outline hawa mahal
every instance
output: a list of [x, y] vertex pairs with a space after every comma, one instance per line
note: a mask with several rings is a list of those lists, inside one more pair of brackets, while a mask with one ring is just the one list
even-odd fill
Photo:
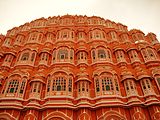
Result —
[[37, 19], [23, 25], [16, 27], [8, 31], [6, 35], [0, 35], [0, 120], [160, 120], [160, 45], [154, 33], [148, 33], [146, 36], [141, 30], [133, 29], [128, 31], [127, 26], [120, 23], [116, 23], [107, 19], [95, 16], [89, 17], [85, 16], [71, 15], [64, 15]]

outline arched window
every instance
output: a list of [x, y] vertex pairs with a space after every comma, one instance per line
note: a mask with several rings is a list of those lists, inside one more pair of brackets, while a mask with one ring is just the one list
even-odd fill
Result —
[[20, 93], [23, 94], [26, 82], [26, 80], [23, 80], [20, 88]]
[[119, 37], [121, 37], [121, 41], [124, 42], [129, 41], [129, 39], [128, 34], [123, 34]]
[[116, 39], [117, 39], [117, 35], [116, 32], [112, 31], [111, 33], [110, 31], [110, 35], [113, 40]]
[[65, 75], [62, 73], [60, 73], [53, 76], [54, 77], [50, 77], [48, 78], [47, 87], [47, 91], [46, 89], [47, 93], [47, 96], [53, 96], [51, 95], [55, 96], [66, 95], [72, 96], [72, 90], [73, 86], [72, 77], [70, 76]]
[[124, 85], [126, 90], [127, 96], [136, 95], [137, 95], [136, 86], [134, 82], [134, 80], [130, 80], [132, 79], [124, 81]]
[[6, 38], [3, 44], [3, 46], [9, 47], [11, 44], [11, 39], [10, 38]]
[[87, 61], [87, 53], [84, 51], [79, 51], [77, 54], [77, 62], [80, 63], [86, 63]]
[[[13, 76], [15, 77], [11, 78], [11, 81], [9, 78], [9, 82], [8, 82], [6, 87], [5, 94], [7, 97], [12, 97], [10, 96], [15, 97], [21, 97], [19, 98], [23, 97], [25, 88], [26, 86], [26, 78], [18, 78], [17, 76]], [[23, 80], [20, 80], [21, 79]]]
[[37, 41], [38, 37], [38, 33], [31, 33], [29, 37], [29, 41]]
[[77, 33], [78, 40], [83, 39], [85, 39], [85, 33], [83, 32], [78, 32], [78, 35]]
[[17, 93], [17, 92], [19, 85], [19, 81], [17, 80], [11, 80], [8, 85], [8, 87], [6, 93]]
[[136, 50], [131, 50], [128, 52], [129, 56], [129, 57], [131, 61], [131, 63], [139, 61], [140, 63], [140, 59], [139, 58]]
[[141, 51], [143, 57], [146, 62], [152, 60], [157, 60], [157, 58], [156, 54], [152, 48], [143, 48]]
[[18, 35], [15, 40], [14, 45], [21, 45], [23, 40], [24, 40], [24, 36], [20, 35]]
[[118, 63], [121, 62], [126, 62], [125, 57], [124, 51], [122, 50], [118, 50], [116, 51], [115, 52], [116, 58]]
[[42, 52], [40, 55], [40, 60], [39, 64], [47, 65], [49, 57], [49, 54], [46, 52]]
[[66, 29], [62, 30], [57, 33], [57, 39], [64, 40], [72, 40], [74, 37], [74, 32], [70, 30]]
[[66, 49], [60, 49], [58, 52], [58, 60], [63, 61], [69, 60], [68, 59], [68, 50]]
[[70, 49], [70, 60], [73, 61], [74, 57], [74, 50], [72, 49]]
[[6, 54], [6, 55], [2, 64], [2, 66], [6, 66], [10, 67], [14, 57], [12, 54]]
[[95, 76], [94, 81], [95, 79], [95, 86], [96, 90], [95, 88], [96, 94], [97, 96], [104, 95], [115, 95], [115, 94], [119, 95], [120, 93], [119, 88], [118, 79], [116, 75], [112, 75], [107, 73], [103, 73], [103, 74], [99, 76]]
[[52, 57], [53, 60], [53, 64], [56, 60], [56, 50], [53, 50], [53, 59]]
[[98, 52], [98, 58], [101, 59], [105, 59], [106, 58], [106, 54], [104, 49], [99, 49]]
[[88, 97], [89, 95], [89, 81], [85, 80], [81, 80], [83, 81], [78, 81], [77, 83], [78, 93], [78, 97], [83, 97], [81, 96], [85, 97], [83, 96]]
[[137, 33], [138, 40], [144, 40], [144, 35], [141, 33]]
[[144, 95], [153, 94], [153, 91], [151, 83], [149, 79], [147, 78], [145, 78], [140, 81], [141, 85]]
[[18, 59], [17, 60], [17, 65], [21, 65], [24, 64], [27, 65], [25, 64], [29, 65], [33, 65], [35, 60], [36, 54], [36, 52], [34, 51], [28, 50], [26, 50], [24, 51], [20, 54]]
[[45, 41], [49, 42], [53, 42], [55, 38], [53, 34], [52, 33], [48, 33], [46, 37], [48, 39]]
[[99, 30], [94, 30], [90, 32], [90, 39], [105, 39], [105, 33], [103, 31]]
[[42, 83], [38, 81], [35, 81], [31, 83], [31, 87], [30, 96], [29, 95], [30, 98], [35, 97], [36, 98], [40, 98], [41, 91], [42, 85]]
[[68, 85], [68, 91], [71, 92], [72, 92], [72, 78], [69, 78]]
[[26, 53], [23, 53], [21, 57], [21, 61], [27, 61], [29, 58], [29, 52], [24, 52]]
[[156, 57], [154, 53], [153, 49], [149, 48], [147, 48], [148, 55], [149, 55], [151, 59], [156, 59]]
[[48, 59], [48, 55], [49, 57], [48, 53], [43, 52], [41, 55], [41, 61], [47, 61]]
[[29, 37], [28, 42], [33, 42], [31, 43], [36, 42], [34, 43], [41, 42], [42, 41], [43, 35], [42, 33], [34, 32], [30, 34]]
[[33, 52], [31, 56], [31, 61], [33, 62], [35, 58], [35, 53]]
[[92, 50], [92, 60], [95, 61], [96, 57], [96, 55], [95, 50]]

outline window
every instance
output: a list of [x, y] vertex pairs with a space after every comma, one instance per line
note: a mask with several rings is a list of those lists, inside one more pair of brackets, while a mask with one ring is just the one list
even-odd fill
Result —
[[121, 37], [122, 42], [129, 41], [129, 38], [127, 34], [122, 34]]
[[105, 35], [103, 31], [99, 30], [95, 30], [91, 32], [90, 33], [90, 38], [93, 39], [104, 39], [105, 37]]
[[142, 89], [144, 94], [152, 94], [153, 92], [153, 91], [150, 80], [147, 78], [143, 79], [142, 78], [141, 83]]
[[5, 62], [11, 63], [13, 58], [13, 55], [9, 54], [6, 54], [4, 61]]
[[41, 56], [41, 61], [47, 61], [48, 59], [48, 53], [42, 53]]
[[149, 55], [151, 59], [155, 59], [156, 58], [152, 49], [150, 48], [147, 49]]
[[79, 81], [77, 84], [78, 92], [78, 97], [87, 96], [85, 97], [89, 96], [89, 82], [84, 80], [83, 81]]
[[138, 39], [136, 34], [133, 34], [132, 37], [134, 41], [137, 41]]
[[78, 39], [84, 39], [85, 37], [85, 33], [83, 32], [79, 32], [78, 35]]
[[131, 61], [132, 63], [138, 61], [140, 61], [136, 50], [130, 50], [128, 53]]
[[99, 76], [97, 76], [93, 79], [95, 79], [95, 88], [96, 94], [97, 96], [104, 95], [113, 95], [117, 94], [118, 95], [120, 94], [118, 82], [117, 77], [116, 75], [111, 75], [107, 73], [105, 73]]
[[116, 32], [112, 32], [110, 33], [111, 35], [112, 40], [113, 39], [117, 39], [117, 35]]
[[29, 58], [29, 52], [26, 52], [25, 54], [24, 52], [21, 58], [22, 61], [27, 61]]
[[33, 62], [35, 58], [35, 53], [32, 53], [31, 58], [32, 63]]
[[139, 40], [144, 40], [144, 35], [142, 33], [138, 33], [137, 36]]
[[52, 33], [48, 33], [47, 36], [47, 41], [48, 41], [52, 42], [54, 39], [54, 35]]
[[92, 59], [95, 60], [96, 58], [95, 50], [92, 50]]
[[100, 80], [96, 79], [96, 92], [100, 92], [100, 88], [99, 81]]
[[67, 76], [62, 73], [58, 73], [58, 74], [53, 75], [53, 77], [49, 77], [48, 79], [46, 91], [47, 91], [47, 96], [53, 95], [54, 96], [65, 95], [72, 96], [72, 87], [73, 85], [72, 78], [71, 76]]
[[20, 94], [23, 94], [26, 82], [24, 79], [21, 84], [20, 90]]
[[98, 52], [98, 58], [103, 59], [107, 58], [106, 57], [106, 55], [105, 50], [101, 49], [99, 49]]
[[126, 80], [125, 82], [124, 80], [124, 84], [125, 86], [126, 92], [128, 96], [135, 95], [137, 94], [135, 82], [134, 84], [134, 80]]
[[117, 60], [117, 62], [126, 62], [124, 52], [123, 50], [117, 50], [115, 53]]
[[57, 39], [67, 40], [68, 39], [73, 39], [74, 37], [74, 32], [70, 30], [67, 29], [59, 31], [57, 35]]
[[20, 35], [19, 34], [16, 38], [15, 43], [13, 44], [18, 45], [20, 45], [22, 42], [24, 38], [24, 36]]
[[142, 49], [141, 52], [143, 57], [145, 61], [152, 60], [156, 60], [157, 58], [155, 54], [155, 53], [152, 48], [144, 48], [146, 49]]
[[3, 44], [3, 46], [9, 47], [11, 43], [11, 39], [10, 38], [6, 38]]
[[102, 79], [102, 90], [105, 91], [110, 91], [111, 90], [112, 91], [113, 90], [113, 86], [112, 81], [110, 77], [105, 77], [103, 78]]
[[56, 56], [56, 50], [54, 50], [53, 53], [53, 62], [55, 62]]
[[64, 60], [68, 59], [68, 51], [65, 49], [60, 49], [58, 52], [58, 59], [60, 60]]
[[68, 89], [69, 92], [72, 92], [72, 80], [73, 79], [69, 78]]
[[37, 41], [38, 35], [37, 37], [37, 33], [31, 33], [29, 37], [29, 40], [32, 41]]
[[33, 82], [31, 85], [31, 93], [40, 93], [41, 87], [41, 83], [39, 82]]
[[80, 53], [79, 51], [77, 55], [78, 63], [81, 62], [86, 62], [87, 58], [87, 53], [83, 51], [80, 51]]
[[9, 83], [6, 93], [17, 93], [19, 85], [19, 81], [17, 80], [11, 80]]
[[74, 57], [74, 50], [72, 49], [70, 49], [70, 60], [72, 61]]
[[47, 92], [49, 92], [50, 91], [51, 81], [52, 80], [48, 80], [47, 88]]

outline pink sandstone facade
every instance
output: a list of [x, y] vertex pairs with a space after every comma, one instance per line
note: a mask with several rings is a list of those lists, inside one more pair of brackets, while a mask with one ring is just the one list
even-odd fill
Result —
[[45, 18], [41, 18], [9, 30], [5, 36], [1, 35], [0, 38], [0, 120], [160, 120], [160, 45], [154, 33], [148, 33], [146, 36], [142, 31], [135, 29], [129, 31], [125, 25], [94, 16], [90, 17], [84, 16], [78, 16], [64, 15], [66, 16], [61, 16]]

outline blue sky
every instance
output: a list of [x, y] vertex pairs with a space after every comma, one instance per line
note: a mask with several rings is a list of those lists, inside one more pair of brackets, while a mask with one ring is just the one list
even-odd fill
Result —
[[19, 26], [27, 22], [29, 22], [35, 19], [42, 17], [48, 18], [49, 16], [53, 16], [69, 14], [74, 15], [82, 15], [93, 16], [93, 15], [102, 17], [106, 19], [107, 19], [127, 25], [129, 30], [134, 28], [142, 30], [146, 35], [148, 32], [152, 32], [156, 34], [160, 41], [160, 0], [0, 0], [0, 33], [5, 34], [6, 34], [7, 30], [8, 30], [16, 26]]

